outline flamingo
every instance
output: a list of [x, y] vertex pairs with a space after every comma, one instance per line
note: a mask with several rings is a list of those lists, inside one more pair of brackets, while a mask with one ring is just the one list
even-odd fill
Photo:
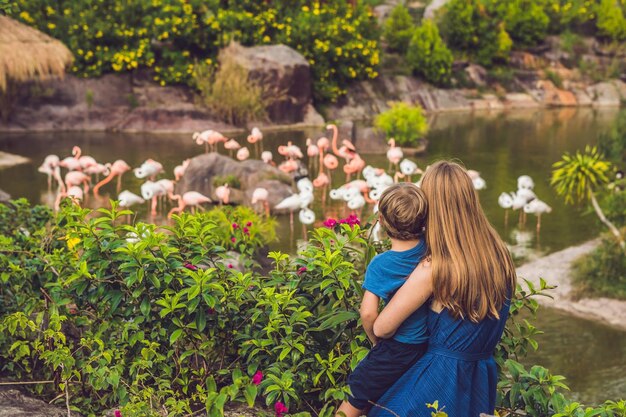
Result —
[[117, 199], [120, 207], [130, 207], [137, 204], [142, 204], [146, 201], [141, 197], [127, 190], [123, 190], [125, 191], [120, 192]]
[[58, 211], [60, 206], [60, 202], [63, 198], [68, 197], [72, 200], [73, 203], [79, 206], [82, 201], [84, 196], [83, 191], [79, 186], [73, 185], [67, 189], [67, 192], [63, 191], [59, 193], [55, 201], [54, 205], [55, 211]]
[[284, 209], [289, 210], [290, 214], [290, 224], [293, 229], [293, 212], [298, 209], [302, 209], [307, 207], [313, 199], [312, 194], [307, 192], [303, 192], [299, 194], [294, 194], [284, 199], [277, 204], [274, 208], [278, 210], [282, 210]]
[[262, 187], [257, 187], [253, 192], [251, 200], [251, 203], [253, 206], [260, 202], [263, 204], [264, 209], [266, 217], [269, 217], [270, 213], [270, 209], [268, 200], [269, 196], [269, 193], [267, 189]]
[[153, 181], [158, 174], [164, 171], [162, 164], [152, 159], [148, 159], [138, 168], [134, 169], [134, 173], [136, 177], [141, 179], [149, 177]]
[[307, 138], [306, 143], [307, 149], [307, 153], [309, 164], [309, 170], [313, 172], [313, 167], [314, 167], [320, 152], [320, 151], [319, 147], [315, 144], [313, 144], [313, 142], [311, 138]]
[[537, 234], [540, 230], [540, 223], [541, 215], [545, 213], [549, 213], [553, 210], [549, 205], [542, 201], [538, 199], [534, 199], [524, 206], [523, 209], [524, 213], [533, 214], [537, 215]]
[[[77, 171], [82, 169], [80, 162], [75, 156], [71, 156], [73, 157], [67, 157], [62, 160], [59, 162], [59, 166], [60, 166], [69, 170], [70, 171]], [[73, 154], [75, 154], [75, 150], [73, 148]], [[74, 147], [77, 148], [79, 147]]]
[[38, 168], [38, 172], [46, 174], [48, 177], [48, 190], [52, 189], [51, 188], [51, 183], [55, 167], [59, 167], [60, 160], [57, 155], [49, 155], [44, 158], [42, 165]]
[[112, 164], [110, 168], [110, 172], [108, 176], [94, 186], [93, 191], [95, 196], [98, 197], [99, 195], [99, 189], [104, 185], [112, 180], [116, 175], [118, 178], [117, 183], [117, 187], [118, 193], [121, 188], [121, 178], [123, 174], [132, 168], [124, 161], [119, 159]]
[[105, 176], [109, 175], [110, 173], [110, 169], [111, 165], [109, 164], [105, 164], [95, 163], [97, 164], [86, 167], [83, 171], [86, 174], [91, 176], [92, 175], [96, 175], [96, 181], [98, 181], [99, 177], [101, 174]]
[[523, 176], [518, 177], [517, 181], [518, 189], [527, 189], [532, 190], [534, 187], [534, 182], [530, 176], [526, 175], [521, 175]]
[[467, 173], [470, 177], [472, 181], [475, 190], [481, 190], [486, 188], [486, 182], [480, 175], [480, 173], [474, 170], [467, 170]]
[[315, 188], [321, 188], [325, 187], [330, 184], [330, 181], [328, 177], [325, 173], [321, 172], [322, 173], [318, 174], [318, 177], [313, 180], [313, 184]]
[[152, 200], [151, 205], [151, 216], [156, 216], [157, 212], [157, 199], [159, 196], [163, 196], [167, 194], [167, 191], [162, 185], [149, 180], [141, 185], [141, 191], [142, 197], [146, 200]]
[[82, 155], [82, 151], [80, 147], [78, 146], [74, 146], [72, 150], [72, 154], [74, 155], [74, 158], [78, 160], [82, 170], [83, 170], [91, 166], [97, 165], [98, 163], [93, 157], [85, 155]]
[[[511, 193], [513, 200], [511, 209], [515, 210], [521, 209], [531, 201], [537, 198], [536, 194], [532, 190], [525, 188], [521, 189], [517, 189], [519, 190], [515, 193]], [[520, 224], [525, 224], [525, 214], [523, 210], [520, 211], [520, 216], [519, 220]]]
[[366, 165], [365, 161], [361, 158], [359, 154], [355, 153], [352, 159], [345, 164], [343, 168], [344, 173], [346, 173], [346, 181], [349, 181], [352, 174], [357, 174], [363, 170]]
[[263, 150], [262, 142], [263, 138], [263, 135], [261, 131], [258, 127], [253, 127], [250, 135], [248, 135], [247, 139], [248, 143], [256, 145], [255, 146], [255, 150], [256, 148], [257, 155], [260, 155]]
[[306, 226], [310, 225], [314, 223], [316, 219], [315, 213], [311, 209], [307, 208], [304, 208], [299, 211], [299, 213], [298, 217], [303, 229], [303, 238], [307, 241], [307, 237]]
[[190, 162], [190, 159], [185, 159], [182, 163], [182, 164], [175, 167], [174, 170], [175, 181], [179, 181], [184, 175], [187, 168]]
[[84, 194], [87, 194], [89, 190], [89, 183], [91, 179], [88, 175], [82, 172], [78, 171], [71, 171], [66, 174], [65, 179], [65, 183], [67, 187], [69, 193], [69, 188], [72, 186], [78, 186], [79, 184], [83, 184], [84, 190]]
[[228, 184], [227, 183], [223, 185], [216, 188], [215, 193], [218, 198], [219, 199], [221, 204], [229, 204], [230, 193], [230, 189]]
[[423, 174], [423, 172], [418, 166], [415, 162], [408, 159], [403, 159], [399, 165], [400, 170], [395, 174], [394, 181], [395, 179], [396, 183], [398, 178], [406, 178], [406, 182], [411, 182], [411, 176], [418, 174]]
[[183, 195], [174, 195], [172, 199], [174, 200], [178, 200], [178, 207], [172, 208], [167, 216], [169, 220], [175, 212], [181, 213], [187, 206], [192, 206], [195, 210], [195, 207], [201, 207], [200, 205], [204, 203], [210, 203], [211, 199], [200, 193], [195, 191], [185, 192]]
[[236, 157], [239, 161], [243, 161], [247, 160], [250, 156], [250, 153], [247, 147], [241, 147], [237, 152]]
[[224, 148], [228, 150], [231, 158], [233, 157], [233, 151], [235, 151], [240, 150], [241, 146], [235, 139], [231, 139], [224, 143]]
[[278, 166], [278, 169], [287, 174], [290, 174], [298, 170], [298, 165], [297, 161], [289, 159], [285, 161]]
[[195, 132], [192, 136], [193, 140], [199, 145], [205, 144], [205, 153], [209, 153], [209, 147], [211, 147], [211, 150], [214, 151], [214, 147], [216, 147], [219, 142], [226, 142], [227, 139], [219, 132], [210, 129], [200, 132]]
[[261, 154], [261, 158], [264, 163], [274, 166], [276, 166], [275, 162], [273, 160], [273, 155], [271, 151], [263, 151]]
[[337, 168], [339, 163], [337, 159], [334, 155], [330, 154], [326, 154], [323, 158], [323, 165], [328, 169], [329, 179], [331, 176], [331, 171]]
[[333, 137], [331, 143], [332, 150], [335, 155], [339, 157], [344, 158], [347, 162], [354, 157], [356, 148], [351, 142], [347, 140], [343, 140], [341, 148], [337, 148], [338, 134], [338, 130], [337, 126], [333, 124], [328, 124], [326, 128], [333, 131]]
[[392, 138], [387, 142], [390, 147], [387, 151], [386, 155], [390, 163], [390, 169], [391, 165], [395, 165], [397, 169], [398, 163], [403, 159], [403, 153], [401, 147], [396, 147], [395, 143], [395, 139]]

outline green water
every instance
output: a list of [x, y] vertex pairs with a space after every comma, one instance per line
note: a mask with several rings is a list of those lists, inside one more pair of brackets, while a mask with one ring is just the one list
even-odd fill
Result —
[[[518, 264], [595, 237], [600, 229], [594, 216], [586, 214], [579, 208], [564, 205], [549, 187], [551, 164], [559, 159], [564, 151], [572, 151], [596, 142], [599, 134], [610, 127], [617, 114], [615, 110], [565, 109], [564, 110], [518, 111], [513, 113], [449, 114], [433, 116], [430, 121], [431, 129], [427, 136], [429, 147], [427, 155], [413, 158], [422, 168], [436, 159], [453, 158], [461, 160], [467, 167], [479, 171], [487, 183], [487, 189], [480, 191], [481, 202], [489, 219], [508, 244]], [[121, 158], [135, 168], [148, 158], [156, 159], [164, 165], [168, 177], [173, 178], [172, 169], [183, 160], [203, 152], [203, 148], [193, 142], [190, 135], [168, 134], [133, 134], [102, 132], [0, 133], [0, 150], [28, 157], [32, 162], [0, 170], [0, 187], [15, 197], [25, 197], [35, 203], [52, 204], [56, 195], [48, 192], [46, 176], [35, 170], [47, 155], [53, 153], [62, 157], [69, 156], [73, 145], [80, 145], [84, 153], [104, 162]], [[540, 363], [555, 373], [567, 376], [575, 398], [588, 403], [626, 396], [626, 333], [543, 308], [537, 320], [537, 326], [547, 332], [540, 337], [541, 350], [528, 358], [528, 363]], [[518, 226], [516, 214], [510, 214], [507, 225], [504, 221], [504, 211], [496, 204], [500, 192], [516, 190], [516, 178], [523, 174], [533, 176], [537, 196], [553, 207], [553, 212], [543, 217], [540, 235], [535, 230], [535, 219], [531, 215], [525, 227]], [[276, 147], [290, 140], [305, 149], [304, 143], [307, 137], [317, 138], [328, 133], [317, 128], [304, 131], [265, 133], [264, 148], [272, 150], [278, 159]], [[288, 216], [279, 216], [277, 233], [281, 237], [271, 248], [294, 253], [304, 233], [297, 221], [294, 229], [290, 229]], [[336, 217], [346, 215], [347, 211], [342, 203], [329, 201], [323, 208], [319, 192], [313, 207], [320, 223], [326, 216]], [[138, 193], [141, 181], [129, 173], [124, 175], [123, 188]], [[387, 167], [388, 163], [384, 154], [363, 156], [368, 163], [380, 167]], [[333, 176], [333, 184], [338, 187], [346, 178], [339, 172]], [[91, 196], [85, 204], [92, 207], [102, 204]], [[146, 207], [138, 208], [139, 218], [146, 218]], [[150, 220], [160, 223], [167, 221], [160, 215]], [[243, 144], [245, 134], [234, 135]]]

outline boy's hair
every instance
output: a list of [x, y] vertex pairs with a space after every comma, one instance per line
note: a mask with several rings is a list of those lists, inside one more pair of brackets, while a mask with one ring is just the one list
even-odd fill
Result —
[[380, 214], [379, 219], [381, 225], [390, 237], [403, 241], [410, 240], [420, 239], [423, 235], [428, 212], [427, 205], [427, 201], [424, 192], [418, 187], [412, 183], [398, 183], [389, 187], [383, 192], [378, 205]]

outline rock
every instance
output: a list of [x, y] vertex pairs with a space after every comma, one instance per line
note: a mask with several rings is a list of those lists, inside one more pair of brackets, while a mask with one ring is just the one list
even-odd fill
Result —
[[504, 109], [504, 105], [500, 99], [496, 95], [492, 94], [484, 94], [481, 98], [469, 100], [472, 110], [500, 110]]
[[543, 67], [542, 63], [540, 58], [534, 55], [527, 52], [519, 51], [513, 51], [510, 55], [509, 64], [514, 68], [526, 70], [535, 70], [539, 68]]
[[610, 82], [602, 82], [597, 84], [587, 87], [586, 91], [593, 100], [593, 106], [597, 107], [601, 107], [620, 106], [621, 102], [621, 98], [619, 93], [616, 87]]
[[424, 12], [424, 18], [426, 19], [430, 19], [434, 18], [438, 10], [442, 8], [450, 0], [433, 0], [426, 8]]
[[280, 123], [294, 123], [301, 122], [309, 106], [312, 102], [312, 83], [309, 63], [304, 56], [295, 50], [285, 45], [269, 45], [249, 47], [244, 47], [234, 42], [220, 53], [220, 61], [230, 56], [240, 65], [249, 71], [249, 78], [260, 82], [271, 90], [284, 93], [283, 97], [271, 105], [267, 110], [271, 120]]
[[570, 91], [555, 88], [547, 92], [544, 97], [544, 104], [549, 106], [560, 107], [569, 107], [578, 105], [575, 94]]
[[0, 189], [0, 203], [5, 203], [11, 200], [11, 198], [10, 194], [7, 193]]
[[579, 106], [590, 106], [593, 104], [593, 100], [591, 98], [584, 89], [574, 87], [571, 90], [574, 95]]
[[469, 80], [476, 86], [486, 86], [487, 82], [487, 72], [485, 68], [479, 65], [475, 64], [469, 64], [464, 70]]
[[534, 100], [533, 97], [528, 94], [522, 93], [508, 93], [505, 97], [505, 103], [506, 107], [513, 108], [533, 108], [540, 107], [540, 103]]
[[389, 16], [394, 7], [393, 5], [387, 4], [382, 4], [375, 7], [374, 6], [373, 12], [377, 19], [380, 26], [382, 26]]
[[310, 126], [325, 126], [325, 121], [321, 114], [318, 112], [312, 104], [308, 104], [305, 110], [305, 113], [302, 120], [301, 125]]
[[181, 194], [188, 191], [196, 191], [209, 197], [215, 201], [219, 201], [214, 191], [213, 181], [215, 177], [235, 176], [240, 181], [240, 189], [231, 189], [231, 201], [236, 204], [251, 205], [251, 199], [254, 189], [261, 187], [267, 188], [269, 195], [268, 202], [272, 208], [280, 201], [293, 193], [291, 184], [293, 180], [278, 169], [259, 160], [251, 159], [241, 162], [216, 153], [210, 153], [197, 156], [193, 158], [176, 188], [176, 193]]
[[152, 131], [167, 132], [189, 132], [202, 131], [208, 128], [222, 132], [233, 130], [233, 126], [217, 121], [211, 119], [211, 115], [205, 110], [197, 108], [191, 104], [180, 103], [176, 106], [171, 106], [164, 108], [158, 107], [154, 108], [146, 107], [140, 107], [129, 113], [123, 118], [116, 123], [115, 130], [120, 130], [132, 132]]
[[616, 79], [611, 81], [611, 82], [617, 90], [621, 98], [621, 101], [626, 102], [626, 82], [623, 81], [618, 79]]
[[[0, 417], [66, 417], [68, 414], [66, 409], [50, 405], [45, 402], [38, 399], [32, 398], [25, 395], [17, 389], [4, 389], [0, 391]], [[80, 416], [76, 413], [72, 413], [71, 416]]]
[[28, 158], [22, 156], [9, 153], [0, 151], [0, 168], [12, 166], [30, 162]]

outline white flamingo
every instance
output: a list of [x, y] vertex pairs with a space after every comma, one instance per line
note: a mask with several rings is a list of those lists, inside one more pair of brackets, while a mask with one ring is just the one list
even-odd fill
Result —
[[553, 210], [548, 204], [538, 199], [534, 199], [528, 203], [523, 207], [524, 213], [531, 214], [535, 214], [537, 217], [537, 233], [540, 229], [540, 223], [541, 215], [545, 213], [549, 213]]

